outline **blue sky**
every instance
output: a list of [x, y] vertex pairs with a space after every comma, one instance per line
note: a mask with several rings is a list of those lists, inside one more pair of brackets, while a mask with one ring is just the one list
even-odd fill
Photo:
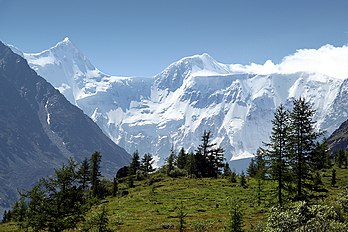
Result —
[[277, 0], [166, 0], [66, 0], [0, 0], [0, 40], [16, 46], [24, 52], [38, 52], [51, 47], [67, 35], [98, 69], [108, 74], [134, 76], [152, 76], [158, 73], [171, 63], [183, 57], [206, 52], [221, 63], [232, 63], [249, 64], [253, 62], [262, 64], [270, 58], [274, 63], [280, 63], [283, 57], [303, 48], [318, 48], [326, 44], [340, 46], [348, 44], [348, 1], [300, 0], [285, 1]]

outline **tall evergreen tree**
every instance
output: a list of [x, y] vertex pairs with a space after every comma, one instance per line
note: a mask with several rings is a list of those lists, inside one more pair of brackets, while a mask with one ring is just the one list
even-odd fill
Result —
[[314, 153], [316, 141], [320, 135], [320, 133], [316, 132], [314, 126], [315, 122], [313, 118], [315, 112], [312, 108], [311, 105], [302, 98], [298, 98], [300, 99], [294, 100], [294, 105], [293, 109], [290, 114], [290, 130], [289, 137], [291, 157], [291, 165], [294, 170], [294, 178], [296, 189], [296, 199], [303, 199], [306, 197], [305, 190], [307, 188], [311, 188], [310, 180], [312, 179], [311, 172], [311, 163], [314, 158], [315, 153]]
[[185, 227], [185, 222], [186, 224], [185, 220], [184, 220], [187, 215], [188, 214], [184, 212], [184, 208], [182, 200], [180, 206], [180, 208], [179, 206], [177, 217], [179, 220], [179, 231], [182, 232], [183, 232]]
[[152, 166], [154, 162], [152, 155], [148, 153], [149, 154], [145, 154], [141, 161], [141, 170], [142, 170], [147, 174], [151, 172], [155, 171], [155, 170]]
[[243, 170], [240, 177], [240, 186], [244, 188], [246, 188], [247, 187], [246, 182], [246, 178]]
[[258, 205], [262, 204], [261, 203], [262, 198], [261, 196], [263, 184], [264, 179], [265, 181], [266, 173], [266, 163], [264, 158], [265, 152], [263, 149], [259, 148], [256, 153], [255, 158], [256, 175], [254, 176], [257, 181], [257, 193]]
[[334, 186], [336, 185], [336, 170], [334, 169], [332, 169], [331, 181], [331, 185]]
[[231, 206], [230, 213], [230, 221], [226, 231], [237, 232], [243, 232], [243, 216], [242, 211], [241, 211], [239, 206], [237, 205], [233, 205], [235, 206]]
[[265, 157], [269, 167], [268, 172], [269, 175], [272, 179], [277, 181], [277, 197], [279, 205], [282, 206], [283, 202], [283, 190], [286, 189], [285, 181], [289, 180], [289, 173], [288, 171], [290, 158], [289, 157], [289, 112], [285, 110], [284, 106], [280, 105], [277, 109], [274, 116], [272, 123], [273, 124], [270, 139], [270, 143], [266, 144], [268, 148], [265, 153]]
[[133, 153], [132, 158], [132, 160], [129, 166], [128, 171], [128, 175], [135, 175], [138, 170], [140, 170], [140, 157], [138, 152], [137, 150]]
[[118, 191], [118, 182], [116, 177], [114, 177], [113, 180], [113, 187], [112, 196], [115, 197]]
[[209, 156], [209, 162], [211, 166], [211, 171], [209, 174], [210, 177], [217, 177], [220, 173], [221, 175], [221, 171], [224, 166], [224, 152], [223, 148], [219, 147], [215, 149], [214, 148], [211, 154]]
[[224, 152], [222, 148], [221, 147], [215, 148], [216, 144], [217, 143], [212, 143], [210, 142], [211, 138], [211, 132], [209, 131], [204, 131], [201, 141], [202, 141], [202, 144], [197, 148], [195, 156], [196, 162], [197, 173], [195, 174], [199, 177], [217, 177], [217, 176], [220, 172], [220, 168], [224, 167], [223, 166], [224, 156]]
[[327, 140], [326, 139], [321, 143], [317, 142], [315, 145], [314, 154], [311, 161], [312, 163], [313, 168], [317, 170], [320, 170], [324, 168], [330, 168], [331, 166], [330, 151]]
[[100, 165], [102, 157], [103, 156], [99, 153], [101, 152], [94, 152], [91, 157], [91, 169], [90, 173], [91, 185], [92, 194], [94, 197], [98, 197], [99, 196], [100, 184], [101, 173], [100, 170]]
[[177, 158], [177, 166], [178, 168], [183, 169], [186, 167], [187, 161], [187, 157], [188, 157], [187, 153], [186, 153], [184, 148], [181, 148]]
[[198, 177], [197, 176], [196, 174], [198, 173], [196, 163], [196, 158], [194, 154], [193, 153], [189, 153], [188, 155], [187, 153], [187, 159], [186, 163], [185, 168], [187, 171], [188, 175], [190, 178], [194, 177]]
[[166, 160], [167, 174], [169, 175], [170, 172], [174, 169], [176, 162], [176, 155], [173, 148], [172, 147], [171, 152], [167, 159]]
[[[77, 162], [70, 160], [67, 164], [63, 164], [61, 168], [57, 169], [52, 177], [42, 179], [30, 190], [21, 194], [21, 200], [17, 206], [19, 207], [14, 207], [15, 217], [20, 223], [25, 231], [30, 227], [34, 231], [62, 231], [66, 229], [72, 229], [76, 227], [77, 223], [83, 220], [83, 212], [88, 209], [82, 207], [83, 201], [83, 193], [82, 188], [79, 187]], [[23, 210], [23, 206], [25, 209], [25, 214], [22, 214]]]
[[255, 177], [257, 173], [257, 170], [254, 157], [252, 158], [251, 159], [251, 160], [247, 169], [247, 173], [249, 177]]
[[264, 154], [265, 152], [260, 148], [256, 151], [255, 157], [252, 158], [248, 168], [247, 171], [248, 176], [252, 177], [256, 177], [258, 176], [262, 179], [264, 179], [265, 174], [266, 170], [266, 163], [264, 158]]
[[83, 191], [86, 191], [89, 186], [90, 176], [90, 165], [87, 158], [85, 158], [81, 164], [78, 171], [79, 181], [80, 184]]
[[226, 177], [231, 176], [232, 172], [231, 168], [230, 167], [228, 162], [227, 161], [224, 165], [223, 170], [223, 176], [224, 176]]
[[235, 171], [233, 171], [232, 170], [230, 179], [232, 183], [236, 183], [237, 181], [237, 175]]
[[342, 168], [343, 165], [346, 166], [347, 160], [347, 156], [346, 152], [342, 149], [338, 150], [338, 151], [335, 156], [335, 161], [336, 165], [340, 168]]

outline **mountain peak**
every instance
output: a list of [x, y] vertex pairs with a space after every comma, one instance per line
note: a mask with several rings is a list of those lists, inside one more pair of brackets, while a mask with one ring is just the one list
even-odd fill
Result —
[[63, 42], [71, 42], [69, 38], [70, 37], [65, 37], [63, 40]]
[[203, 53], [201, 54], [197, 54], [192, 56], [192, 57], [196, 57], [202, 59], [207, 59], [215, 61], [208, 53]]
[[216, 60], [212, 58], [209, 54], [205, 53], [201, 53], [203, 54], [196, 54], [191, 56], [185, 57], [179, 60], [178, 62], [187, 61], [189, 60], [194, 61], [202, 61], [213, 62], [217, 62]]
[[77, 49], [75, 45], [72, 42], [69, 37], [65, 37], [62, 41], [58, 42], [53, 48], [63, 48], [67, 47], [70, 48]]
[[222, 74], [226, 74], [230, 73], [230, 71], [227, 65], [223, 64], [220, 63], [213, 58], [208, 54], [206, 53], [202, 53], [204, 54], [199, 54], [188, 57], [186, 57], [180, 60], [176, 63], [178, 65], [183, 64], [186, 66], [189, 64], [191, 70], [191, 74], [202, 75], [209, 75]]

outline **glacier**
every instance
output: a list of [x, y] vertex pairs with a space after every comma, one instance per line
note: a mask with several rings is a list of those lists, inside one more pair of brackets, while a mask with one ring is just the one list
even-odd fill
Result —
[[[222, 64], [207, 54], [195, 55], [176, 61], [154, 77], [129, 77], [108, 75], [97, 69], [69, 39], [65, 39], [49, 49], [38, 53], [23, 53], [16, 49], [17, 54], [22, 54], [32, 68], [54, 86], [72, 103], [80, 108], [95, 121], [107, 136], [131, 154], [136, 150], [141, 154], [150, 153], [154, 155], [159, 164], [162, 164], [172, 148], [178, 151], [181, 147], [193, 152], [199, 143], [204, 130], [210, 130], [216, 143], [224, 148], [226, 160], [234, 160], [252, 157], [256, 150], [269, 139], [275, 108], [282, 104], [290, 108], [293, 98], [304, 97], [310, 101], [316, 111], [315, 117], [317, 129], [327, 130], [327, 137], [348, 117], [348, 83], [345, 79], [348, 75], [342, 71], [333, 76], [323, 67], [316, 69], [311, 66], [301, 65], [301, 59], [305, 60], [311, 50], [299, 51], [293, 56], [285, 57], [283, 63], [278, 64], [268, 61], [263, 65]], [[348, 56], [339, 54], [339, 61], [344, 63]], [[327, 44], [317, 51], [331, 51]]]

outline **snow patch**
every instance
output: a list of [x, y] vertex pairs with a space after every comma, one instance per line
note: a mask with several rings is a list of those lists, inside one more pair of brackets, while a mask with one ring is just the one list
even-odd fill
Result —
[[51, 56], [42, 56], [38, 58], [34, 58], [30, 60], [31, 64], [35, 65], [44, 66], [48, 65], [53, 64], [56, 62], [55, 58]]
[[47, 113], [46, 120], [48, 125], [52, 124], [51, 123], [51, 116], [49, 112], [48, 111], [48, 100], [45, 105], [46, 113]]

